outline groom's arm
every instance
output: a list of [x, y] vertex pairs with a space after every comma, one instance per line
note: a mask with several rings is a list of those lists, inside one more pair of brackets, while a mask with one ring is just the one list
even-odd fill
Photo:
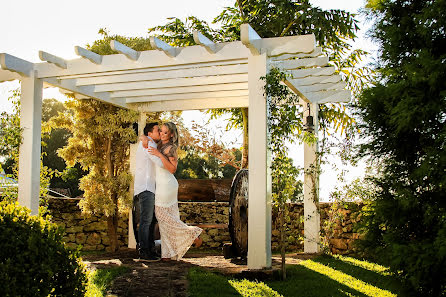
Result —
[[[144, 152], [149, 159], [157, 166], [163, 168], [164, 168], [164, 166], [160, 158], [154, 155], [150, 154], [146, 148], [144, 148]], [[148, 145], [150, 147], [157, 148], [157, 146], [155, 142], [151, 140], [149, 140]]]

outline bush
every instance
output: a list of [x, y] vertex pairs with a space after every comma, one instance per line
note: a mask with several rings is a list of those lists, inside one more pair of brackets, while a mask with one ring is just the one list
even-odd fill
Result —
[[78, 252], [71, 251], [65, 247], [62, 241], [63, 232], [61, 228], [45, 219], [37, 216], [31, 216], [28, 209], [20, 206], [16, 203], [10, 203], [4, 201], [0, 203], [0, 287], [2, 291], [2, 296], [84, 296], [86, 284], [86, 277], [85, 268], [78, 258]]

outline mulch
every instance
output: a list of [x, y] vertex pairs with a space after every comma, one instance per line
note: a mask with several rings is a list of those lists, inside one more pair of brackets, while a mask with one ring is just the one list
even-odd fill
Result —
[[[236, 278], [265, 279], [273, 276], [274, 273], [280, 270], [280, 257], [273, 257], [272, 269], [256, 271], [247, 269], [246, 260], [236, 259], [225, 259], [220, 251], [207, 252], [205, 253], [192, 250], [188, 252], [184, 258], [180, 261], [156, 262], [145, 262], [137, 260], [137, 255], [135, 249], [124, 249], [115, 253], [93, 254], [84, 256], [83, 259], [89, 269], [100, 269], [123, 265], [130, 268], [130, 272], [116, 278], [106, 296], [133, 297], [158, 296], [175, 297], [184, 297], [188, 296], [188, 282], [187, 278], [188, 270], [192, 267], [200, 267], [207, 270]], [[287, 264], [296, 264], [306, 258], [311, 256], [299, 254], [287, 255]]]

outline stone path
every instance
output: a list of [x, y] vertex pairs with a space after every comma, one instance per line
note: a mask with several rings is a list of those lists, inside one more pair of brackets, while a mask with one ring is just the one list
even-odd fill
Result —
[[[88, 255], [83, 257], [84, 261], [90, 269], [103, 268], [124, 265], [130, 268], [130, 272], [115, 279], [112, 286], [107, 296], [132, 297], [158, 296], [163, 297], [183, 297], [188, 296], [187, 291], [188, 286], [187, 275], [189, 268], [199, 266], [208, 270], [236, 277], [244, 277], [260, 279], [270, 277], [274, 270], [280, 270], [280, 257], [273, 257], [273, 266], [272, 270], [259, 272], [247, 270], [246, 263], [240, 260], [234, 260], [224, 259], [224, 257], [215, 253], [211, 254], [195, 253], [191, 250], [182, 261], [156, 262], [144, 262], [136, 260], [136, 254], [135, 250], [127, 249], [111, 254]], [[287, 264], [296, 264], [302, 261], [302, 257], [297, 257], [301, 259], [291, 258], [287, 258]]]

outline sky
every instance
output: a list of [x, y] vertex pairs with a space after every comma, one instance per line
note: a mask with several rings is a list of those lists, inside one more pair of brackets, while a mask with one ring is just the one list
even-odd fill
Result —
[[[2, 13], [0, 19], [0, 53], [7, 53], [31, 62], [40, 62], [37, 51], [42, 50], [65, 59], [79, 58], [75, 54], [74, 49], [75, 45], [84, 46], [99, 38], [98, 30], [106, 27], [111, 34], [118, 34], [128, 36], [148, 37], [147, 28], [166, 23], [168, 17], [177, 17], [181, 19], [193, 15], [210, 23], [225, 6], [232, 6], [235, 0], [170, 0], [166, 1], [134, 0], [121, 1], [111, 0], [80, 0], [74, 1], [38, 0], [2, 0]], [[364, 4], [362, 0], [312, 0], [311, 3], [324, 9], [341, 9], [354, 13]], [[337, 184], [336, 173], [327, 167], [321, 178], [321, 199], [326, 201], [329, 194]], [[10, 110], [11, 106], [7, 99], [11, 90], [19, 87], [19, 82], [12, 82], [0, 83], [0, 112]], [[373, 51], [374, 45], [364, 38], [366, 29], [359, 31], [359, 35], [353, 46]], [[293, 146], [290, 155], [294, 160], [296, 165], [303, 165], [303, 150], [301, 146]], [[54, 98], [64, 101], [64, 96], [59, 93], [57, 89], [44, 89], [43, 98]], [[202, 117], [197, 115], [198, 111], [183, 112], [186, 125], [193, 118]], [[362, 174], [363, 167], [355, 169], [347, 176], [347, 180], [351, 179]], [[368, 24], [364, 22], [363, 17], [358, 17], [361, 21], [360, 28], [367, 28]], [[334, 158], [331, 163], [341, 166]]]

